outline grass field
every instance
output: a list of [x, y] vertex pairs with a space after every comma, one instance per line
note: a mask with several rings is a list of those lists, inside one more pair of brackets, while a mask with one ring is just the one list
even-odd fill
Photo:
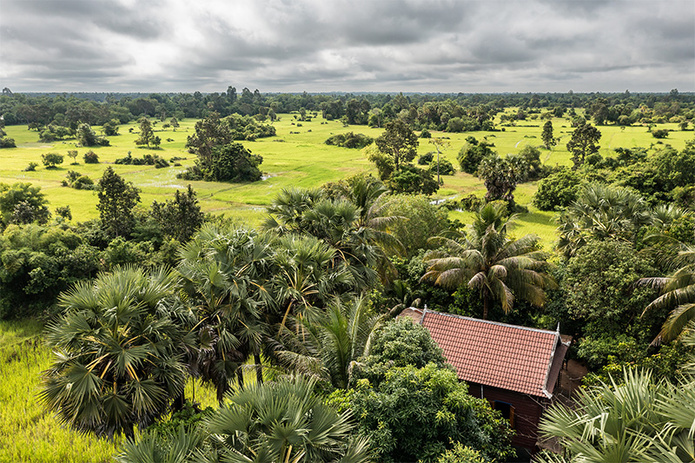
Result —
[[[60, 424], [57, 418], [45, 409], [38, 399], [41, 372], [49, 367], [53, 354], [43, 343], [41, 334], [42, 326], [36, 322], [28, 320], [19, 322], [0, 321], [0, 462], [64, 463], [113, 462], [112, 456], [118, 451], [120, 439], [111, 440], [98, 438], [71, 430]], [[203, 407], [216, 405], [214, 389], [191, 382], [186, 389], [186, 396], [191, 398], [195, 388], [195, 398]], [[250, 382], [256, 381], [254, 373], [249, 371], [245, 379]]]
[[[170, 198], [176, 189], [184, 189], [189, 182], [197, 192], [204, 211], [232, 216], [252, 226], [260, 223], [264, 216], [264, 209], [282, 188], [293, 186], [314, 187], [360, 172], [374, 170], [361, 151], [325, 145], [325, 140], [332, 135], [352, 131], [376, 137], [383, 130], [360, 126], [344, 127], [340, 121], [325, 121], [319, 116], [309, 122], [296, 120], [294, 115], [282, 114], [275, 124], [277, 136], [243, 144], [254, 153], [263, 156], [264, 181], [242, 184], [181, 181], [175, 175], [193, 163], [194, 156], [185, 150], [186, 139], [194, 130], [194, 120], [184, 120], [178, 129], [155, 129], [162, 140], [161, 150], [139, 148], [135, 144], [138, 127], [136, 123], [120, 126], [120, 135], [109, 138], [112, 146], [93, 148], [100, 158], [101, 164], [84, 164], [82, 157], [88, 148], [76, 147], [73, 140], [54, 143], [39, 143], [37, 132], [28, 130], [26, 126], [10, 126], [6, 128], [9, 136], [16, 140], [17, 148], [0, 150], [0, 183], [29, 182], [40, 186], [49, 199], [51, 208], [69, 205], [76, 221], [98, 217], [96, 193], [62, 187], [61, 182], [68, 170], [74, 170], [98, 180], [106, 166], [110, 165], [122, 176], [140, 188], [143, 206]], [[453, 134], [433, 132], [433, 136], [449, 137], [449, 145], [442, 154], [456, 166], [456, 156], [469, 134], [479, 139], [486, 137], [501, 155], [517, 152], [526, 145], [539, 146], [543, 121], [522, 121], [516, 127], [506, 127], [504, 131]], [[649, 147], [659, 142], [643, 126], [627, 127], [608, 126], [599, 128], [603, 135], [600, 141], [602, 155], [608, 155], [617, 147]], [[485, 191], [482, 181], [473, 176], [460, 172], [453, 176], [443, 176], [444, 184], [434, 199], [472, 194], [483, 196]], [[542, 161], [550, 165], [571, 165], [570, 156], [565, 147], [573, 129], [566, 119], [553, 119], [555, 135], [561, 140], [552, 151], [543, 150]], [[530, 211], [522, 217], [517, 233], [537, 233], [547, 243], [554, 240], [554, 225], [551, 214], [539, 212], [530, 206]], [[135, 158], [150, 152], [168, 160], [174, 156], [186, 158], [179, 167], [156, 169], [152, 166], [113, 165], [116, 159], [127, 155], [129, 150]], [[78, 149], [78, 165], [69, 165], [71, 159], [66, 156], [65, 162], [55, 169], [45, 169], [41, 163], [41, 154], [52, 152], [67, 155], [68, 149]], [[675, 124], [664, 124], [673, 131], [663, 143], [681, 149], [694, 133], [678, 131]], [[529, 205], [536, 188], [534, 182], [518, 186], [515, 196], [518, 204]], [[435, 148], [422, 138], [417, 152], [423, 154]], [[35, 172], [22, 172], [31, 161], [40, 165]], [[462, 219], [466, 219], [466, 214], [452, 213]]]

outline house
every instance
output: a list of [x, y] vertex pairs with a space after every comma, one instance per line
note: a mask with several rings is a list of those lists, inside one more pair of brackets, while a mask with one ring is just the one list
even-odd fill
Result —
[[569, 342], [561, 337], [559, 330], [555, 331], [542, 330], [431, 311], [410, 308], [401, 313], [400, 317], [409, 317], [428, 329], [434, 341], [440, 346], [447, 360], [456, 370], [459, 380], [468, 382], [470, 394], [478, 398], [485, 398], [509, 420], [516, 433], [513, 444], [526, 449], [533, 453], [538, 449], [538, 424], [544, 409], [553, 402], [560, 373]]

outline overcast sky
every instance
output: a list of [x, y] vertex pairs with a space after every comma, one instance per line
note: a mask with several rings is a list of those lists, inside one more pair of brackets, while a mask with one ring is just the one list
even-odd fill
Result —
[[695, 91], [695, 0], [608, 1], [578, 0], [461, 1], [323, 0], [0, 0], [0, 86], [19, 92], [42, 91], [84, 91], [201, 92], [223, 91], [230, 85], [268, 92], [385, 91], [423, 92], [533, 92], [652, 91]]

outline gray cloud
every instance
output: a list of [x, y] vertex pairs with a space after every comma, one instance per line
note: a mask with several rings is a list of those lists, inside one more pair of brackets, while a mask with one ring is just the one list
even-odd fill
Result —
[[269, 91], [443, 91], [455, 92], [522, 91], [642, 91], [695, 90], [695, 5], [691, 0], [663, 2], [627, 1], [490, 0], [486, 1], [426, 0], [310, 0], [204, 1], [166, 0], [142, 2], [127, 0], [0, 0], [0, 84], [16, 91], [196, 91], [223, 91], [229, 85]]

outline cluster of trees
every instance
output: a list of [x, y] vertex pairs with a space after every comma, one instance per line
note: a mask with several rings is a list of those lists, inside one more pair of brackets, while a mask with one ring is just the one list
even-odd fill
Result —
[[[257, 181], [261, 179], [262, 173], [258, 167], [264, 161], [261, 156], [253, 154], [241, 144], [233, 141], [243, 127], [242, 122], [245, 118], [235, 117], [220, 119], [216, 112], [195, 124], [195, 134], [188, 137], [187, 146], [190, 152], [197, 155], [195, 165], [177, 176], [189, 180], [223, 181], [240, 182]], [[274, 127], [271, 131], [267, 131], [268, 137], [275, 134]], [[257, 136], [254, 131], [253, 137]]]

